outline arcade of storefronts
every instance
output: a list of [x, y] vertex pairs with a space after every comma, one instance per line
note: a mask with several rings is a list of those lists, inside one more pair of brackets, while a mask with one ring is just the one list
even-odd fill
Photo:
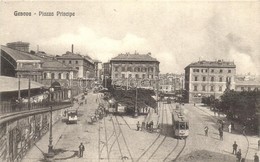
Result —
[[[32, 146], [43, 136], [49, 131], [50, 121], [50, 115], [49, 111], [44, 113], [34, 114], [35, 115], [27, 116], [22, 116], [19, 118], [12, 121], [12, 120], [0, 124], [0, 142], [1, 146], [0, 151], [0, 161], [7, 162], [16, 162], [21, 161], [21, 160]], [[52, 123], [54, 124], [59, 120], [61, 119], [64, 110], [60, 109], [62, 110], [59, 110], [53, 111], [52, 116]]]

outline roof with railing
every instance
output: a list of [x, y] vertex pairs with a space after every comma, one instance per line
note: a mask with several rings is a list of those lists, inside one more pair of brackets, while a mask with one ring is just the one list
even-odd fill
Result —
[[188, 65], [185, 69], [188, 68], [194, 67], [215, 68], [236, 68], [236, 66], [234, 62], [221, 60], [213, 61], [209, 61], [201, 60], [203, 61], [194, 62]]
[[117, 61], [141, 61], [156, 62], [160, 62], [157, 59], [152, 57], [151, 54], [152, 53], [144, 54], [135, 53], [133, 54], [128, 53], [124, 54], [120, 54], [117, 56], [111, 59], [110, 62]]

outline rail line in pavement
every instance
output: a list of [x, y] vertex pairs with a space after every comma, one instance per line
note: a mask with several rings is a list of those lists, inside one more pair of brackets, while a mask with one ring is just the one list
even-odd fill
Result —
[[[153, 147], [156, 142], [157, 142], [161, 135], [161, 133], [159, 133], [155, 139], [153, 141], [145, 150], [138, 158], [136, 162], [137, 162], [149, 151], [152, 147], [152, 145]], [[160, 131], [162, 131], [162, 124], [161, 122]], [[162, 109], [161, 110], [162, 112]], [[162, 117], [163, 119], [163, 116]]]
[[132, 162], [133, 161], [134, 161], [130, 150], [128, 145], [126, 141], [126, 139], [123, 133], [122, 129], [118, 120], [117, 116], [115, 116], [116, 121], [118, 125], [118, 127], [124, 142], [125, 144], [125, 148], [126, 146], [127, 152], [128, 152]]
[[[161, 126], [162, 124], [161, 129], [162, 131], [163, 127], [164, 121], [164, 116], [166, 120], [166, 125], [168, 123], [167, 112], [164, 111], [167, 109], [165, 109], [165, 105], [163, 103], [162, 110], [162, 121]], [[147, 161], [148, 162], [149, 162], [149, 161], [156, 153], [156, 151], [157, 153], [159, 149], [162, 145], [166, 139], [167, 137], [168, 136], [164, 135], [163, 140], [161, 142], [156, 148], [150, 156]], [[165, 114], [165, 112], [166, 113], [166, 117]], [[167, 131], [166, 129], [165, 131]]]

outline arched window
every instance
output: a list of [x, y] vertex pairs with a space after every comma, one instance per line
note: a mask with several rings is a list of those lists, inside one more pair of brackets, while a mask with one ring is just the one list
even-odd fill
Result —
[[55, 79], [55, 73], [51, 73], [51, 79]]
[[66, 74], [66, 79], [69, 79], [69, 73]]
[[62, 74], [60, 72], [58, 75], [58, 79], [62, 79]]
[[47, 73], [43, 73], [43, 78], [46, 79], [47, 79]]

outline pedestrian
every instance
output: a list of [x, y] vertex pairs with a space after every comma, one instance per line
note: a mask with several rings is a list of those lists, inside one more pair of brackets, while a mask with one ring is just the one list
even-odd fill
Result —
[[208, 126], [205, 126], [204, 130], [205, 132], [205, 136], [208, 136], [208, 128], [209, 130]]
[[238, 144], [237, 146], [236, 141], [234, 141], [233, 148], [233, 152], [231, 153], [236, 155], [237, 151]]
[[140, 128], [140, 124], [138, 120], [137, 125], [137, 130], [138, 132]]
[[254, 158], [254, 162], [259, 162], [259, 158], [257, 154], [258, 153], [255, 153]]
[[194, 103], [194, 108], [196, 105], [196, 103]]
[[220, 136], [220, 140], [224, 141], [223, 140], [223, 130], [220, 130], [219, 134]]
[[240, 148], [239, 150], [236, 154], [236, 155], [238, 162], [242, 161], [241, 160], [242, 155], [241, 150]]
[[79, 146], [79, 157], [83, 157], [83, 153], [85, 149], [85, 148], [82, 142], [81, 143]]
[[222, 122], [221, 121], [222, 132], [224, 129], [224, 122], [225, 121], [221, 120]]
[[150, 129], [149, 128], [149, 125], [147, 121], [146, 123], [146, 130]]
[[231, 123], [228, 127], [229, 133], [233, 132], [232, 131], [232, 127]]
[[153, 121], [151, 121], [150, 124], [150, 131], [153, 131]]
[[246, 133], [246, 126], [244, 125], [242, 129], [242, 132], [244, 136]]
[[260, 140], [258, 140], [258, 151], [260, 151]]

